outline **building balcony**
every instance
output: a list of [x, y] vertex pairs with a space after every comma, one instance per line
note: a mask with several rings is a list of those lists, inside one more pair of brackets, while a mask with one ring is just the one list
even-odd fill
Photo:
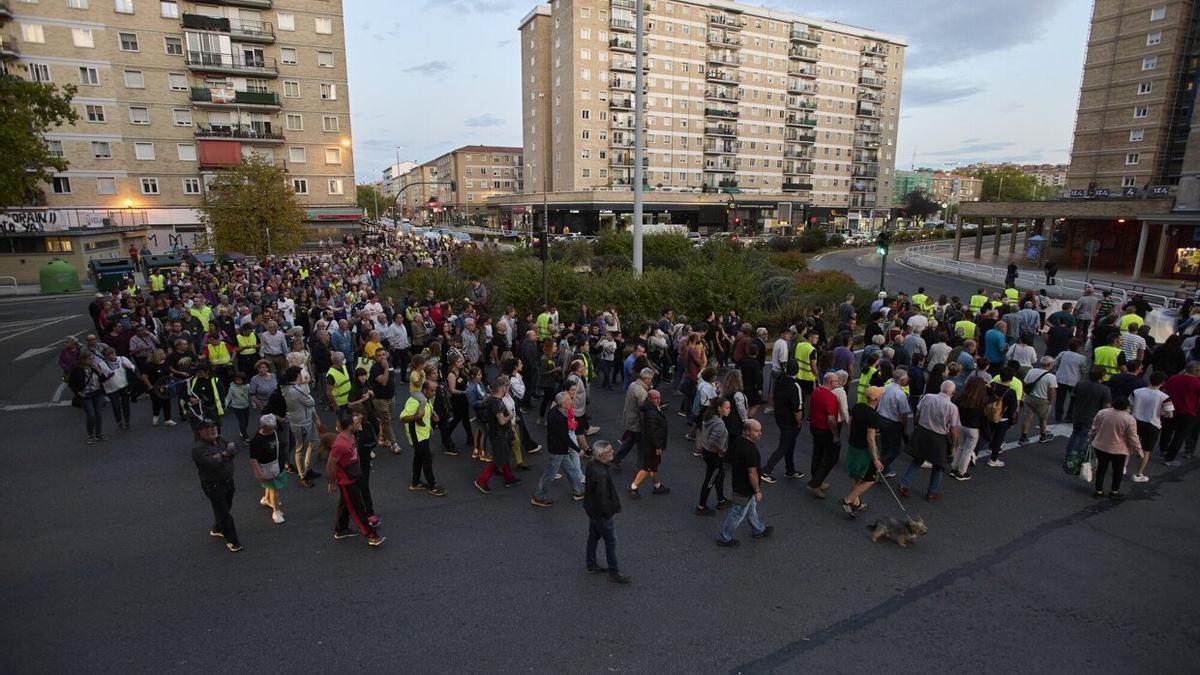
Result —
[[610, 109], [622, 111], [632, 111], [634, 108], [634, 100], [631, 98], [614, 98], [610, 100]]
[[784, 166], [783, 174], [788, 175], [811, 175], [813, 172], [812, 164], [809, 162], [790, 162]]
[[806, 144], [815, 143], [816, 141], [816, 131], [799, 131], [792, 129], [785, 134], [785, 140], [789, 142]]
[[853, 157], [853, 162], [863, 164], [869, 164], [878, 165], [879, 159], [877, 151], [857, 151]]
[[737, 119], [740, 113], [736, 110], [731, 110], [719, 108], [706, 108], [705, 113], [706, 117], [711, 117], [729, 119]]
[[850, 207], [853, 208], [875, 208], [877, 202], [875, 194], [871, 193], [872, 194], [851, 194]]
[[871, 178], [878, 178], [879, 170], [878, 164], [868, 163], [864, 163], [862, 164], [854, 164], [852, 171], [852, 176], [856, 177]]
[[270, 124], [262, 125], [196, 125], [194, 133], [196, 139], [213, 139], [236, 140], [263, 143], [284, 143], [284, 133], [273, 131]]
[[614, 90], [633, 93], [636, 89], [636, 83], [635, 78], [631, 77], [625, 78], [614, 78], [610, 79], [610, 88]]
[[711, 46], [724, 47], [734, 49], [740, 49], [742, 42], [740, 38], [728, 35], [724, 35], [718, 32], [709, 32], [707, 35], [707, 44]]
[[882, 146], [881, 137], [877, 134], [870, 134], [856, 133], [854, 139], [854, 147], [868, 149], [878, 149]]
[[886, 46], [880, 43], [868, 42], [863, 45], [862, 50], [862, 54], [870, 56], [885, 56], [888, 54], [888, 50]]
[[[636, 73], [637, 68], [635, 59], [623, 59], [610, 62], [610, 69], [614, 71], [621, 72]], [[648, 72], [649, 68], [648, 64], [643, 64], [643, 72]]]
[[735, 137], [737, 134], [736, 126], [730, 125], [715, 124], [717, 125], [706, 125], [705, 130], [705, 135], [728, 137]]
[[15, 36], [0, 34], [0, 60], [14, 60], [20, 58], [20, 53]]
[[610, 19], [610, 27], [613, 31], [626, 32], [635, 32], [636, 29], [634, 20], [622, 19], [614, 17]]
[[885, 72], [888, 70], [888, 66], [886, 62], [880, 59], [863, 59], [860, 63], [860, 67], [878, 72]]
[[795, 60], [814, 62], [814, 63], [818, 61], [817, 51], [811, 48], [800, 46], [794, 46], [789, 49], [788, 54], [789, 58]]
[[787, 92], [790, 94], [816, 94], [816, 87], [813, 83], [796, 79], [789, 79], [787, 85]]
[[870, 178], [857, 178], [851, 182], [850, 188], [850, 192], [855, 193], [873, 193], [877, 192], [877, 185], [876, 181]]
[[787, 104], [789, 108], [804, 110], [815, 110], [817, 106], [816, 101], [814, 98], [803, 96], [793, 96], [788, 99]]
[[[612, 153], [610, 157], [610, 165], [614, 167], [629, 167], [631, 168], [635, 166], [634, 158], [634, 154], [630, 152], [620, 152], [618, 153]], [[648, 157], [643, 157], [643, 168], [648, 168], [650, 163]]]
[[813, 31], [797, 29], [793, 29], [789, 38], [794, 42], [815, 45], [820, 43], [821, 39], [821, 35], [817, 32]]
[[703, 154], [720, 155], [731, 155], [736, 154], [736, 146], [732, 143], [718, 143], [714, 144], [706, 145], [703, 150]]
[[8, 0], [0, 0], [0, 23], [10, 21], [14, 18]]
[[885, 98], [881, 92], [860, 88], [857, 93], [857, 98], [861, 101], [868, 101], [876, 103], [883, 103]]
[[278, 70], [275, 59], [271, 57], [252, 58], [248, 59], [241, 55], [236, 55], [210, 52], [188, 51], [186, 55], [186, 64], [192, 71], [207, 72], [213, 72], [260, 77], [278, 77]]
[[785, 120], [785, 126], [810, 127], [815, 127], [817, 123], [817, 118], [814, 116], [789, 114]]
[[728, 88], [710, 87], [706, 89], [705, 95], [707, 99], [737, 102], [741, 100], [742, 96], [741, 90]]
[[[198, 107], [235, 107], [249, 109], [260, 109], [279, 110], [281, 106], [279, 95], [274, 92], [228, 91], [217, 90], [214, 96], [214, 89], [199, 87], [192, 87], [190, 91], [190, 100]], [[228, 97], [228, 93], [233, 93], [233, 98]]]
[[787, 182], [785, 181], [782, 186], [782, 189], [786, 192], [810, 191], [814, 188], [812, 183], [796, 182]]
[[729, 67], [739, 67], [740, 65], [738, 60], [734, 55], [711, 52], [707, 56], [707, 62], [711, 65], [723, 65]]
[[[612, 0], [610, 5], [614, 8], [621, 8], [636, 12], [637, 6], [637, 0]], [[644, 13], [649, 14], [652, 10], [652, 5], [650, 2], [643, 0]]]
[[855, 125], [855, 131], [861, 133], [878, 134], [882, 132], [882, 127], [881, 123], [862, 120]]
[[859, 78], [859, 84], [866, 87], [871, 87], [881, 89], [886, 86], [886, 79], [864, 76]]
[[635, 145], [634, 139], [632, 135], [627, 138], [620, 136], [614, 136], [611, 142], [611, 147], [616, 148], [629, 149], [633, 149]]
[[616, 52], [636, 53], [636, 48], [635, 41], [631, 38], [614, 37], [609, 41], [610, 51]]
[[736, 167], [732, 161], [727, 162], [715, 161], [706, 161], [704, 165], [703, 171], [715, 173], [736, 173]]
[[708, 19], [709, 27], [719, 27], [728, 30], [740, 30], [744, 28], [746, 24], [746, 20], [715, 14], [709, 14]]
[[612, 115], [611, 128], [619, 130], [626, 129], [631, 130], [635, 128], [633, 114], [628, 112], [626, 120], [617, 115]]
[[708, 69], [706, 72], [706, 80], [711, 83], [718, 83], [735, 84], [739, 81], [736, 74], [717, 69]]
[[793, 64], [788, 66], [787, 73], [789, 77], [794, 77], [817, 78], [817, 69], [815, 66], [808, 64]]
[[872, 106], [864, 105], [859, 104], [856, 114], [858, 117], [873, 118], [879, 118], [881, 115], [881, 109]]
[[813, 159], [815, 156], [815, 152], [813, 147], [804, 148], [794, 147], [789, 147], [784, 151], [783, 155], [785, 159]]
[[182, 28], [227, 33], [243, 42], [274, 43], [276, 36], [273, 24], [267, 22], [237, 19], [208, 17], [203, 15], [184, 13], [181, 18]]

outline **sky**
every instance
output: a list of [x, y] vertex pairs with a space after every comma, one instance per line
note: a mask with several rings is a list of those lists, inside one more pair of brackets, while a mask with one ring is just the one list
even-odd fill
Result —
[[[1065, 163], [1068, 159], [1091, 8], [1088, 0], [790, 0], [768, 0], [767, 6], [886, 32], [906, 40], [908, 47], [903, 75], [896, 168], [927, 167], [946, 170], [975, 162]], [[344, 0], [356, 175], [360, 183], [380, 180], [383, 168], [399, 160], [425, 162], [459, 146], [473, 144], [521, 146], [519, 22], [536, 4], [531, 0]]]

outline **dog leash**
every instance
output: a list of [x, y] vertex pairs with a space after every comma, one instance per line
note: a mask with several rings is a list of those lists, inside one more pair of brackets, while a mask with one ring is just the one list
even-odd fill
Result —
[[885, 477], [883, 472], [877, 472], [879, 481], [885, 485], [893, 497], [899, 507], [909, 521], [912, 520], [911, 516]]

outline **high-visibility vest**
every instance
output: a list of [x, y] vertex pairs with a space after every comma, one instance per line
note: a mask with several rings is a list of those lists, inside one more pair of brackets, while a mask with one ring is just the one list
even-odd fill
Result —
[[928, 295], [922, 293], [918, 293], [911, 296], [912, 304], [923, 309], [927, 306]]
[[956, 321], [955, 328], [956, 333], [959, 328], [963, 328], [963, 336], [967, 339], [974, 339], [976, 330], [976, 325], [973, 321], [965, 320]]
[[866, 402], [866, 393], [870, 386], [871, 379], [873, 378], [877, 371], [876, 367], [871, 367], [862, 373], [859, 380], [856, 403], [861, 403]]
[[[218, 378], [210, 377], [209, 381], [212, 393], [212, 400], [216, 407], [216, 412], [218, 416], [223, 415], [223, 402], [219, 394], [217, 387]], [[195, 385], [198, 378], [194, 376], [188, 380], [187, 390], [190, 397], [197, 397], [195, 391]]]
[[978, 313], [988, 302], [987, 296], [983, 295], [972, 295], [970, 301], [970, 308], [973, 313]]
[[1139, 327], [1144, 324], [1144, 320], [1135, 313], [1130, 313], [1122, 316], [1119, 320], [1119, 326], [1122, 332], [1127, 331], [1131, 324], [1135, 324]]
[[[908, 384], [907, 384], [900, 387], [903, 392], [907, 395], [911, 395], [910, 392], [910, 388]], [[894, 383], [894, 379], [890, 379], [884, 384], [886, 385]]]
[[215, 340], [208, 343], [206, 347], [207, 356], [211, 365], [218, 366], [228, 365], [231, 361], [231, 355], [227, 345], [223, 340]]
[[329, 377], [333, 379], [332, 389], [334, 401], [337, 406], [343, 406], [347, 404], [351, 385], [351, 379], [347, 367], [343, 364], [340, 370], [336, 367], [331, 367], [328, 372]]
[[251, 331], [249, 335], [237, 334], [238, 351], [239, 355], [248, 356], [255, 354], [258, 348], [258, 341], [257, 334]]
[[299, 272], [299, 275], [302, 281], [309, 277], [309, 272], [306, 267], [302, 267]]
[[196, 317], [201, 324], [204, 331], [207, 331], [212, 317], [212, 308], [206, 305], [201, 310], [194, 307], [188, 310], [190, 315]]
[[361, 368], [369, 373], [374, 362], [373, 359], [361, 356], [356, 359], [356, 370]]
[[1019, 300], [1020, 295], [1019, 291], [1015, 288], [1010, 287], [1005, 289], [1004, 293], [1009, 302], [1015, 302]]
[[582, 352], [575, 356], [584, 363], [584, 378], [585, 382], [591, 382], [594, 378], [594, 369], [592, 360], [589, 354]]
[[1123, 352], [1120, 348], [1109, 346], [1101, 346], [1094, 349], [1094, 364], [1104, 368], [1105, 373], [1102, 381], [1107, 382], [1111, 376], [1119, 373], [1118, 356]]
[[[409, 441], [414, 447], [418, 442], [428, 440], [431, 435], [431, 420], [433, 401], [425, 402], [423, 416], [416, 421], [404, 423]], [[416, 397], [410, 397], [406, 402], [405, 407], [399, 415], [403, 417], [414, 415], [421, 404]]]
[[127, 292], [131, 295], [136, 295], [139, 288], [136, 282], [130, 282], [127, 286]]
[[811, 363], [812, 355], [816, 347], [806, 340], [798, 343], [795, 349], [795, 356], [798, 363], [798, 372], [795, 379], [806, 381], [815, 382], [816, 376], [812, 368]]
[[[1009, 383], [1009, 388], [1015, 392], [1016, 399], [1018, 403], [1022, 401], [1023, 397], [1023, 384], [1020, 378], [1014, 375]], [[991, 382], [996, 383], [1000, 383], [1000, 378], [998, 374], [992, 378]]]
[[150, 275], [151, 288], [152, 292], [163, 292], [165, 289], [165, 276], [159, 272], [154, 274]]
[[549, 337], [550, 333], [550, 329], [549, 329], [551, 317], [549, 313], [541, 313], [536, 319], [536, 327], [538, 339], [543, 340]]

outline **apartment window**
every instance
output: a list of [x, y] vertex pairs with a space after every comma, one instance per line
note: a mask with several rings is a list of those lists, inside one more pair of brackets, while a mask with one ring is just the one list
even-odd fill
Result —
[[1142, 71], [1147, 71], [1156, 69], [1157, 65], [1157, 56], [1153, 56], [1149, 57], [1144, 57], [1142, 67]]
[[303, 131], [303, 121], [302, 114], [288, 113], [285, 120], [287, 130], [292, 131]]
[[124, 70], [124, 83], [126, 88], [136, 88], [140, 89], [145, 87], [144, 76], [142, 70]]
[[590, 111], [586, 109], [582, 109], [584, 110], [581, 110], [581, 119], [586, 120], [590, 119]]
[[307, 180], [302, 178], [293, 178], [292, 183], [293, 191], [299, 195], [306, 195], [309, 193]]
[[1127, 153], [1125, 157], [1125, 165], [1135, 165], [1139, 164], [1140, 160], [1140, 153]]
[[154, 143], [150, 142], [135, 142], [134, 145], [135, 155], [135, 159], [140, 160], [147, 161], [155, 159], [155, 150]]
[[174, 125], [188, 127], [193, 126], [192, 113], [190, 109], [182, 108], [177, 108], [172, 110], [173, 120]]
[[201, 182], [199, 178], [192, 177], [182, 178], [183, 193], [187, 195], [199, 195], [201, 192]]
[[169, 89], [173, 91], [188, 91], [187, 75], [180, 73], [168, 73], [168, 79]]
[[1132, 142], [1139, 142], [1143, 140], [1144, 136], [1144, 130], [1140, 129], [1130, 130], [1129, 141]]
[[57, 176], [52, 178], [52, 192], [55, 194], [69, 194], [72, 192], [69, 177], [63, 176]]
[[1146, 95], [1151, 93], [1152, 89], [1152, 82], [1141, 82], [1138, 86], [1138, 95]]
[[94, 40], [92, 28], [71, 28], [72, 38], [74, 46], [84, 48], [94, 48]]
[[298, 81], [289, 81], [285, 80], [283, 83], [283, 96], [286, 98], [300, 98], [300, 89]]
[[51, 82], [51, 76], [49, 66], [48, 64], [33, 63], [29, 63], [28, 67], [30, 75], [30, 80], [34, 82]]
[[78, 67], [79, 81], [80, 85], [93, 86], [99, 86], [98, 71], [95, 67], [82, 67]]
[[1147, 35], [1146, 46], [1154, 46], [1160, 44], [1162, 40], [1162, 35], [1161, 31], [1157, 31], [1151, 33]]
[[164, 36], [164, 43], [165, 53], [169, 55], [182, 55], [183, 53], [182, 38], [170, 36]]
[[39, 24], [23, 24], [21, 26], [22, 41], [30, 43], [45, 43], [43, 26]]
[[93, 105], [89, 104], [85, 106], [86, 117], [89, 122], [102, 123], [106, 122], [104, 107], [101, 105]]
[[1143, 106], [1139, 106], [1134, 109], [1133, 117], [1136, 119], [1144, 118], [1148, 116], [1148, 111], [1147, 107]]
[[89, 9], [89, 0], [67, 0], [67, 4], [68, 8], [79, 9]]
[[132, 14], [134, 13], [134, 5], [133, 0], [114, 0], [114, 11], [119, 13]]
[[336, 100], [337, 97], [336, 92], [336, 85], [328, 83], [320, 83], [320, 98], [323, 100]]
[[317, 34], [332, 34], [332, 19], [325, 17], [316, 17], [314, 20], [314, 29]]
[[298, 63], [297, 51], [295, 48], [285, 47], [280, 48], [281, 62], [284, 64], [294, 65]]
[[111, 148], [111, 144], [106, 141], [92, 141], [91, 144], [93, 157], [96, 159], [112, 159]]
[[1124, 176], [1122, 179], [1122, 188], [1136, 187], [1136, 177], [1132, 176]]
[[339, 128], [338, 116], [323, 116], [322, 120], [323, 124], [323, 131], [328, 132], [337, 132]]
[[160, 15], [164, 18], [178, 18], [179, 16], [178, 2], [164, 0], [160, 2]]
[[1165, 19], [1166, 15], [1166, 7], [1165, 6], [1161, 7], [1152, 8], [1150, 12], [1150, 21], [1157, 21]]
[[330, 195], [339, 195], [343, 194], [343, 179], [329, 179], [327, 182], [327, 190]]
[[341, 164], [341, 148], [325, 148], [325, 164]]
[[299, 164], [306, 163], [306, 149], [303, 147], [291, 147], [289, 150], [289, 162]]
[[108, 195], [117, 193], [115, 177], [98, 177], [96, 180], [96, 190], [97, 194]]
[[153, 195], [159, 194], [159, 188], [157, 178], [140, 178], [140, 188], [142, 194]]
[[177, 153], [179, 161], [197, 161], [197, 153], [195, 144], [185, 143], [177, 144]]
[[295, 31], [295, 15], [292, 13], [278, 12], [276, 15], [276, 22], [278, 30], [287, 31]]
[[52, 157], [61, 158], [64, 156], [63, 145], [61, 140], [47, 140], [45, 141], [48, 154]]
[[137, 106], [132, 106], [129, 108], [130, 118], [130, 123], [138, 125], [148, 125], [150, 122], [149, 112], [147, 107]]

